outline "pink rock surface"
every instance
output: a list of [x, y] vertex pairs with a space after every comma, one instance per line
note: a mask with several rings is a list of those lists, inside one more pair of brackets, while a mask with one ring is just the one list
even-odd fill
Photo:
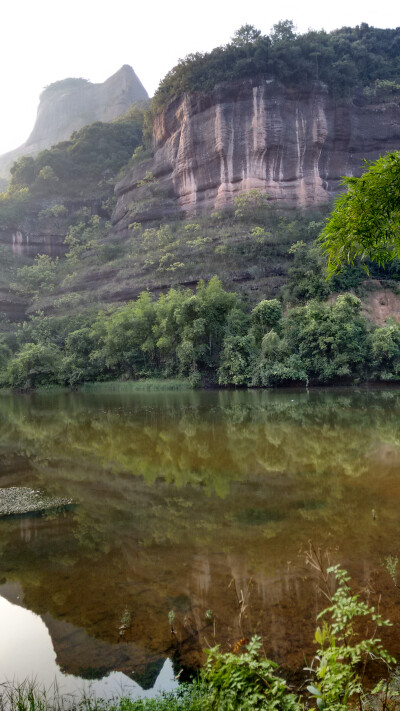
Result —
[[[400, 107], [398, 103], [359, 106], [349, 99], [334, 100], [325, 87], [320, 81], [309, 87], [288, 88], [273, 80], [258, 77], [220, 86], [205, 94], [184, 95], [170, 103], [155, 119], [153, 135], [154, 149], [153, 162], [132, 170], [117, 186], [118, 203], [114, 218], [116, 223], [125, 218], [133, 201], [141, 199], [141, 188], [136, 183], [144, 176], [144, 168], [152, 172], [162, 190], [174, 199], [177, 208], [192, 212], [202, 208], [217, 209], [231, 204], [236, 194], [255, 188], [265, 191], [274, 199], [293, 207], [320, 205], [340, 190], [340, 177], [361, 174], [364, 159], [374, 160], [384, 152], [400, 148]], [[148, 217], [159, 217], [156, 206]]]

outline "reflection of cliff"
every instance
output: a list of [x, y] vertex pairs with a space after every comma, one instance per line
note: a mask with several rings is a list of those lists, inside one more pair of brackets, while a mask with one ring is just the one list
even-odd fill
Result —
[[213, 629], [204, 615], [211, 608], [216, 618], [216, 641], [227, 643], [241, 636], [233, 579], [240, 591], [252, 582], [246, 631], [258, 630], [266, 636], [269, 653], [279, 661], [302, 665], [302, 649], [311, 652], [316, 613], [323, 604], [306, 578], [298, 553], [308, 540], [340, 548], [336, 558], [364, 583], [370, 580], [371, 572], [398, 543], [398, 509], [400, 497], [400, 452], [398, 432], [400, 392], [346, 392], [226, 393], [138, 394], [134, 397], [69, 395], [0, 398], [0, 456], [13, 451], [25, 456], [8, 460], [13, 483], [30, 484], [52, 494], [68, 496], [79, 502], [76, 512], [62, 517], [1, 522], [1, 576], [21, 582], [27, 607], [42, 615], [51, 615], [59, 662], [77, 670], [78, 651], [88, 644], [88, 660], [79, 660], [80, 668], [100, 668], [104, 645], [114, 649], [116, 665], [125, 664], [118, 649], [119, 629], [125, 609], [132, 615], [121, 648], [130, 643], [141, 675], [149, 662], [170, 653], [172, 643], [167, 612], [175, 610], [175, 625], [186, 663], [198, 662], [203, 647], [214, 643]]
[[116, 630], [116, 643], [112, 644], [89, 636], [85, 630], [63, 620], [56, 620], [47, 612], [42, 618], [49, 630], [56, 654], [57, 662], [62, 671], [87, 679], [94, 679], [103, 677], [111, 671], [118, 670], [135, 680], [143, 688], [147, 689], [152, 687], [164, 663], [164, 659], [132, 642], [128, 643], [118, 643], [118, 634]]
[[[123, 565], [117, 559], [117, 550], [113, 550], [115, 564], [111, 566], [109, 557], [103, 555], [94, 568], [87, 559], [80, 561], [78, 551], [68, 551], [75, 564], [69, 571], [56, 571], [44, 560], [37, 560], [34, 573], [27, 560], [19, 564], [18, 571], [10, 574], [20, 580], [26, 606], [41, 616], [49, 630], [59, 666], [63, 672], [88, 679], [99, 678], [113, 670], [120, 670], [147, 689], [153, 685], [166, 655], [175, 654], [186, 666], [197, 666], [203, 658], [202, 650], [215, 642], [230, 643], [256, 630], [266, 636], [268, 653], [289, 667], [301, 665], [303, 651], [312, 652], [314, 617], [309, 612], [310, 598], [315, 609], [321, 604], [313, 587], [297, 569], [284, 571], [280, 579], [254, 567], [255, 561], [247, 561], [244, 552], [229, 555], [203, 550], [196, 553], [192, 546], [170, 548], [160, 545], [143, 550], [125, 541]], [[132, 612], [132, 621], [122, 641], [118, 642], [119, 618], [125, 604]], [[240, 626], [235, 586], [252, 599], [245, 616]], [[171, 636], [168, 621], [168, 611], [174, 609], [176, 637]], [[213, 625], [206, 621], [206, 611], [211, 609], [216, 622], [215, 639]], [[0, 594], [8, 598], [6, 586], [2, 586]], [[297, 623], [302, 620], [302, 630]]]
[[[19, 682], [36, 677], [38, 685], [48, 687], [56, 682], [62, 692], [77, 691], [86, 679], [92, 686], [92, 693], [99, 695], [107, 689], [99, 681], [112, 672], [120, 672], [109, 677], [108, 682], [112, 682], [118, 692], [122, 691], [118, 684], [123, 684], [128, 691], [135, 692], [137, 684], [143, 689], [153, 688], [164, 665], [165, 660], [148, 653], [136, 645], [123, 643], [111, 645], [88, 636], [83, 629], [78, 628], [68, 622], [55, 620], [48, 612], [40, 617], [23, 608], [23, 590], [18, 584], [7, 583], [0, 586], [0, 618], [2, 626], [2, 643], [7, 647], [7, 655], [2, 654], [1, 680], [14, 678]], [[36, 654], [32, 658], [31, 649], [36, 649]], [[134, 675], [134, 684], [130, 684], [130, 680]], [[6, 604], [5, 600], [14, 604]]]

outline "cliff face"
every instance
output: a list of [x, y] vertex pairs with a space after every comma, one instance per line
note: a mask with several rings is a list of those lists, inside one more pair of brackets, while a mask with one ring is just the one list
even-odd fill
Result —
[[[259, 77], [217, 87], [211, 92], [201, 95], [185, 95], [171, 103], [156, 118], [154, 126], [154, 158], [152, 163], [133, 170], [117, 185], [118, 202], [114, 218], [116, 225], [125, 226], [130, 203], [141, 198], [141, 189], [136, 183], [143, 178], [143, 169], [151, 171], [157, 180], [160, 191], [173, 197], [177, 208], [192, 212], [199, 208], [216, 209], [228, 206], [239, 192], [257, 188], [266, 192], [274, 199], [292, 206], [309, 206], [321, 204], [338, 191], [340, 177], [360, 174], [364, 158], [373, 160], [386, 151], [400, 148], [400, 103], [358, 106], [349, 100], [337, 101], [330, 97], [325, 86], [320, 82], [309, 88], [288, 89], [273, 80]], [[148, 218], [158, 217], [158, 212], [149, 210]]]
[[27, 141], [20, 147], [0, 157], [0, 177], [8, 177], [8, 172], [11, 165], [20, 155], [35, 155], [44, 149], [69, 138], [72, 132], [96, 121], [108, 122], [125, 113], [134, 102], [149, 98], [147, 93], [131, 66], [125, 65], [103, 83], [95, 84], [82, 80], [62, 81], [51, 85], [42, 93], [36, 119], [35, 125]]

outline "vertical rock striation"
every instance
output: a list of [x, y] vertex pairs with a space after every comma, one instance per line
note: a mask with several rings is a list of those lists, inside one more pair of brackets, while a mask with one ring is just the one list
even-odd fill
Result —
[[[289, 206], [304, 207], [321, 204], [338, 191], [341, 176], [360, 174], [364, 158], [373, 160], [386, 151], [400, 148], [400, 107], [398, 103], [358, 106], [351, 100], [336, 100], [329, 96], [326, 86], [319, 81], [308, 87], [288, 88], [270, 78], [257, 77], [218, 86], [208, 93], [182, 96], [169, 104], [155, 119], [153, 132], [154, 156], [152, 163], [133, 169], [116, 187], [118, 202], [114, 217], [115, 223], [124, 228], [129, 218], [129, 205], [142, 196], [140, 185], [144, 168], [151, 171], [157, 180], [160, 192], [173, 197], [177, 208], [191, 213], [202, 208], [217, 209], [231, 204], [235, 194], [255, 188], [265, 191], [274, 199]], [[148, 219], [160, 217], [155, 207], [147, 212]]]

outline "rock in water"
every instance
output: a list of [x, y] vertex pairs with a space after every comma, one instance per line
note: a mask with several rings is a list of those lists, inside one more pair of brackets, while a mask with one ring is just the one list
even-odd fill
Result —
[[68, 507], [74, 504], [72, 500], [64, 498], [46, 496], [39, 491], [31, 489], [27, 487], [11, 487], [0, 489], [0, 518], [8, 516], [24, 515], [34, 513], [42, 513], [56, 509]]

